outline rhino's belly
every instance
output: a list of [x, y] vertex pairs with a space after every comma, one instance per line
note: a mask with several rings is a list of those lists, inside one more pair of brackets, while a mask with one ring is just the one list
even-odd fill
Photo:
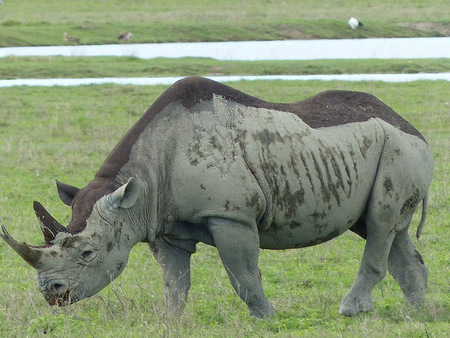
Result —
[[302, 219], [289, 220], [284, 224], [278, 224], [271, 227], [260, 232], [260, 247], [264, 249], [283, 249], [298, 248], [316, 245], [332, 239], [340, 235], [351, 227], [359, 218], [361, 213], [356, 211], [349, 214], [339, 213], [334, 213], [327, 215], [311, 215]]

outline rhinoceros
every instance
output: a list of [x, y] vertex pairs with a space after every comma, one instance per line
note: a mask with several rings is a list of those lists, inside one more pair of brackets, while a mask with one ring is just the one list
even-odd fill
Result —
[[124, 270], [131, 249], [137, 242], [147, 242], [163, 272], [163, 289], [167, 314], [178, 315], [183, 310], [190, 286], [190, 259], [199, 241], [216, 247], [233, 287], [254, 317], [269, 317], [276, 312], [264, 294], [258, 262], [259, 248], [279, 250], [307, 247], [328, 241], [350, 229], [367, 240], [360, 267], [355, 280], [339, 309], [340, 314], [351, 316], [373, 309], [371, 291], [383, 278], [388, 269], [400, 286], [407, 300], [413, 304], [420, 304], [424, 297], [429, 272], [407, 231], [417, 206], [422, 202], [422, 216], [417, 232], [418, 237], [423, 227], [427, 208], [428, 192], [433, 173], [433, 158], [429, 145], [418, 131], [389, 107], [370, 94], [350, 91], [327, 91], [305, 100], [294, 103], [273, 103], [264, 101], [217, 82], [199, 77], [190, 77], [178, 81], [165, 91], [117, 144], [88, 185], [81, 189], [56, 181], [60, 199], [72, 208], [72, 217], [67, 227], [62, 226], [36, 201], [34, 208], [44, 235], [45, 246], [33, 246], [18, 242], [3, 228], [2, 238], [29, 264], [37, 270], [39, 288], [49, 304], [64, 306], [96, 294]]

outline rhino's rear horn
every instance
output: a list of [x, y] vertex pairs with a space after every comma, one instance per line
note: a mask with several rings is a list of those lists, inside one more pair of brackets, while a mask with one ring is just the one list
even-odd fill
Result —
[[34, 200], [33, 205], [37, 217], [47, 245], [52, 245], [52, 241], [54, 240], [56, 235], [60, 232], [67, 232], [67, 229], [63, 226], [51, 216], [47, 210], [38, 202]]

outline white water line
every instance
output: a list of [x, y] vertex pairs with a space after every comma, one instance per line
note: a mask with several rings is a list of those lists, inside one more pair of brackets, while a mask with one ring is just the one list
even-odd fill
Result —
[[[253, 81], [260, 80], [305, 81], [311, 81], [315, 80], [322, 81], [372, 81], [395, 82], [407, 82], [423, 80], [439, 80], [450, 81], [450, 73], [418, 73], [416, 74], [346, 74], [324, 75], [279, 75], [257, 76], [209, 76], [207, 77], [219, 82]], [[136, 77], [132, 78], [93, 78], [49, 79], [24, 79], [0, 80], [0, 87], [29, 86], [73, 86], [103, 84], [138, 85], [170, 85], [183, 77]]]
[[187, 57], [202, 57], [220, 60], [305, 60], [328, 59], [407, 59], [430, 58], [450, 58], [450, 37], [437, 37], [435, 38], [390, 38], [368, 39], [342, 39], [259, 41], [220, 42], [157, 43], [149, 44], [121, 44], [99, 45], [61, 46], [35, 47], [14, 47], [0, 48], [0, 57], [11, 56], [66, 56], [70, 57], [81, 56], [128, 56], [145, 59], [150, 59], [160, 57], [174, 58]]

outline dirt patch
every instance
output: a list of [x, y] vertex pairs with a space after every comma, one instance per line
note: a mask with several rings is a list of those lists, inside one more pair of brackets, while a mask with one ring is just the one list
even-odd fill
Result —
[[440, 35], [446, 36], [450, 36], [450, 22], [448, 23], [425, 22], [424, 22], [409, 22], [405, 23], [399, 23], [399, 26], [404, 27], [410, 28], [421, 31], [428, 32], [436, 32]]

